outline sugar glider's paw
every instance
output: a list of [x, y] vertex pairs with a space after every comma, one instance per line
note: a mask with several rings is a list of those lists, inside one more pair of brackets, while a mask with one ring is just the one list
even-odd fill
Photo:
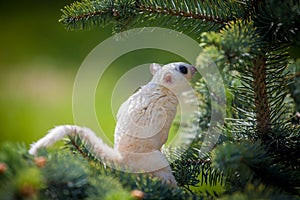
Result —
[[164, 177], [163, 181], [172, 186], [173, 187], [177, 187], [177, 183], [173, 175], [174, 174], [168, 174], [165, 176]]
[[164, 182], [174, 187], [177, 187], [177, 183], [173, 174], [172, 173], [170, 166], [168, 166], [164, 168], [151, 173], [153, 174], [153, 176], [157, 177], [163, 181]]

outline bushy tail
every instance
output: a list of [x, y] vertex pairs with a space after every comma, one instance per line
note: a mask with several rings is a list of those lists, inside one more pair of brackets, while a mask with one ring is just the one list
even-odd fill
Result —
[[62, 125], [64, 126], [59, 126], [49, 131], [47, 135], [31, 145], [31, 147], [29, 151], [30, 154], [35, 155], [37, 154], [38, 149], [44, 147], [48, 147], [52, 145], [66, 136], [76, 136], [76, 135], [80, 136], [82, 140], [88, 143], [88, 145], [93, 149], [91, 149], [95, 155], [95, 156], [108, 161], [117, 162], [121, 157], [119, 153], [104, 143], [101, 139], [97, 137], [93, 131], [88, 128], [71, 125]]

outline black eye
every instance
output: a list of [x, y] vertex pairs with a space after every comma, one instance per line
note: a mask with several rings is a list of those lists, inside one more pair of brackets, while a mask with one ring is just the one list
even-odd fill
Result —
[[180, 65], [179, 68], [180, 72], [184, 74], [187, 74], [188, 72], [188, 71], [187, 67], [186, 67], [182, 65]]

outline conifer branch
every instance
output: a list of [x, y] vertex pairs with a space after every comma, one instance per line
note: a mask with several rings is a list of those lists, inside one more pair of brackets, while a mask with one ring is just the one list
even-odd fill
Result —
[[211, 22], [224, 25], [228, 23], [228, 19], [220, 18], [216, 16], [216, 17], [211, 16], [198, 13], [189, 12], [181, 10], [170, 9], [166, 7], [167, 8], [158, 7], [154, 7], [142, 5], [139, 5], [139, 8], [140, 12], [146, 12], [158, 14], [164, 14], [170, 16], [179, 17], [183, 17], [188, 19], [192, 19], [204, 21]]
[[267, 92], [266, 69], [266, 62], [265, 58], [261, 57], [259, 57], [254, 61], [253, 76], [253, 82], [254, 98], [256, 118], [256, 122], [257, 122], [256, 126], [257, 132], [263, 135], [267, 134], [269, 132], [271, 123], [270, 110]]
[[100, 25], [104, 26], [110, 23], [116, 26], [122, 26], [121, 30], [128, 29], [130, 25], [134, 24], [135, 26], [142, 23], [145, 25], [149, 25], [153, 22], [161, 25], [168, 24], [175, 28], [181, 29], [179, 25], [186, 24], [186, 26], [195, 28], [196, 30], [205, 27], [223, 26], [227, 24], [231, 21], [244, 18], [247, 14], [247, 4], [244, 2], [228, 2], [215, 0], [211, 1], [206, 0], [202, 1], [180, 1], [170, 0], [166, 1], [154, 0], [151, 1], [147, 0], [124, 0], [120, 1], [106, 0], [101, 1], [97, 0], [85, 0], [81, 2], [76, 2], [68, 6], [65, 6], [62, 10], [63, 15], [59, 21], [63, 23], [67, 28], [76, 29], [82, 29]]
[[79, 146], [77, 141], [76, 143], [76, 138], [72, 137], [69, 137], [69, 141], [71, 145], [76, 149], [74, 150], [78, 152], [84, 157], [82, 158], [86, 158], [89, 156], [87, 154], [83, 152], [84, 151], [80, 148], [80, 144]]
[[89, 161], [102, 161], [98, 159], [91, 150], [94, 147], [91, 147], [83, 141], [81, 137], [77, 136], [69, 136], [65, 141], [65, 147], [69, 149], [71, 152], [76, 153], [78, 152], [83, 158]]

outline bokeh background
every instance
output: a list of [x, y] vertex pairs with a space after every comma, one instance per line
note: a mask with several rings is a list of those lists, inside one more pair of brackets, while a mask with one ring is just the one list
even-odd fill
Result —
[[68, 31], [58, 21], [61, 15], [60, 10], [63, 6], [73, 1], [51, 0], [46, 0], [38, 1], [34, 0], [24, 1], [8, 1], [0, 0], [0, 17], [1, 21], [0, 34], [0, 132], [0, 145], [5, 141], [24, 142], [28, 144], [37, 139], [55, 125], [73, 123], [72, 110], [72, 88], [76, 72], [84, 58], [93, 47], [110, 35], [109, 28], [100, 30], [78, 31]]
[[[57, 125], [74, 123], [72, 109], [72, 91], [76, 73], [84, 59], [92, 49], [104, 40], [112, 35], [112, 30], [110, 26], [85, 30], [69, 31], [58, 21], [61, 15], [60, 9], [64, 6], [73, 2], [65, 0], [46, 0], [8, 1], [0, 0], [0, 80], [0, 145], [7, 141], [24, 143], [28, 145], [46, 134], [48, 130]], [[115, 124], [114, 115], [111, 110], [111, 96], [114, 85], [122, 75], [132, 67], [146, 63], [156, 62], [161, 63], [166, 63], [179, 60], [179, 57], [170, 53], [157, 50], [147, 49], [127, 54], [116, 60], [106, 71], [97, 91], [95, 107], [99, 121], [108, 138], [113, 142], [113, 132]]]

